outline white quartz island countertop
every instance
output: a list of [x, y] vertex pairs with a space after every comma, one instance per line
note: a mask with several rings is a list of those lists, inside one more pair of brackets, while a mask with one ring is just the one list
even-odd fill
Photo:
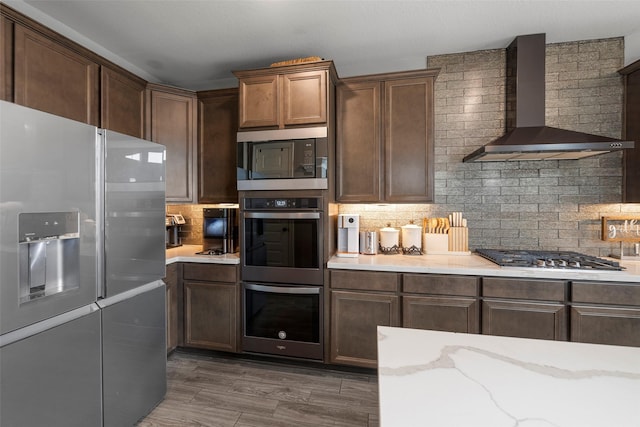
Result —
[[543, 427], [640, 427], [640, 348], [528, 339], [386, 327], [378, 326], [378, 361], [380, 420], [381, 427], [435, 426], [440, 427]]
[[333, 256], [326, 265], [330, 269], [337, 269], [410, 273], [450, 274], [465, 275], [529, 278], [597, 281], [633, 282], [640, 283], [640, 261], [623, 261], [619, 264], [626, 269], [618, 271], [523, 267], [502, 267], [476, 254], [466, 255], [404, 255], [400, 254], [388, 255], [367, 255], [361, 254], [357, 257], [351, 258]]

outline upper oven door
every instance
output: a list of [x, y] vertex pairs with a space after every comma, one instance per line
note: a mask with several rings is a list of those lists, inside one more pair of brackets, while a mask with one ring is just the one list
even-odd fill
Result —
[[327, 172], [328, 144], [326, 127], [316, 127], [314, 128], [303, 128], [242, 132], [238, 133], [237, 185], [239, 191], [256, 190], [287, 190], [310, 189], [328, 189]]
[[323, 281], [322, 259], [323, 247], [322, 235], [323, 235], [322, 212], [244, 212], [242, 224], [243, 228], [243, 241], [241, 257], [243, 281], [254, 281], [322, 285]]

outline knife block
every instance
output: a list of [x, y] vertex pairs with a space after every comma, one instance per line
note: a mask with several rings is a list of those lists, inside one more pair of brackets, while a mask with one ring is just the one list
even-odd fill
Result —
[[424, 233], [424, 242], [423, 246], [425, 254], [446, 254], [448, 251], [448, 235], [443, 233]]
[[469, 252], [468, 243], [468, 227], [451, 227], [449, 230], [448, 246], [448, 250], [451, 252], [465, 253]]

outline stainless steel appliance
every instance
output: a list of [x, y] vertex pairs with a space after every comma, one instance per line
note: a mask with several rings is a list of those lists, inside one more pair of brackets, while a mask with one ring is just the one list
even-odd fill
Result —
[[165, 238], [166, 248], [172, 248], [182, 246], [180, 235], [181, 226], [187, 222], [181, 214], [171, 214], [166, 216], [165, 221], [166, 233]]
[[0, 424], [10, 426], [44, 425], [51, 426], [112, 426], [133, 425], [163, 398], [166, 388], [165, 306], [164, 271], [164, 147], [6, 102], [0, 102], [0, 319]]
[[198, 254], [213, 255], [218, 255], [238, 252], [239, 247], [238, 218], [238, 205], [230, 205], [232, 206], [205, 208], [203, 210], [203, 251]]
[[323, 245], [323, 222], [322, 201], [321, 197], [251, 197], [242, 199], [241, 224], [242, 243], [241, 248], [241, 271], [243, 281], [260, 281], [319, 285], [323, 285], [323, 267], [322, 263]]
[[550, 269], [571, 269], [619, 271], [624, 269], [618, 262], [570, 251], [540, 251], [484, 249], [477, 249], [476, 253], [501, 266], [510, 267], [526, 267]]
[[552, 127], [545, 125], [545, 67], [546, 51], [545, 34], [530, 34], [516, 37], [506, 50], [506, 64], [505, 75], [507, 75], [505, 105], [506, 133], [464, 157], [463, 162], [486, 161], [552, 160], [573, 160], [635, 147], [634, 141], [617, 139]]
[[238, 147], [237, 184], [238, 190], [287, 190], [310, 189], [328, 189], [327, 172], [328, 144], [326, 127], [315, 127], [313, 128], [302, 128], [241, 132], [237, 134]]
[[358, 234], [360, 235], [359, 246], [360, 253], [369, 255], [373, 255], [377, 254], [378, 248], [378, 241], [377, 232], [373, 231], [362, 231]]
[[283, 193], [283, 197], [246, 197], [241, 200], [241, 268], [243, 287], [243, 330], [242, 345], [244, 351], [320, 360], [323, 358], [323, 224], [322, 197], [291, 197]]
[[323, 351], [322, 327], [323, 321], [323, 300], [322, 296], [323, 288], [319, 286], [307, 286], [287, 284], [269, 284], [263, 282], [259, 283], [243, 283], [243, 334], [242, 345], [244, 351], [317, 360], [323, 360]]

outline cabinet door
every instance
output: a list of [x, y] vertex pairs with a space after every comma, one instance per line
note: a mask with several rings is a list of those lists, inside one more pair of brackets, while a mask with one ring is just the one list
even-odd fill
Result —
[[15, 24], [14, 78], [15, 102], [25, 106], [93, 125], [99, 125], [99, 65], [71, 50], [31, 30]]
[[162, 280], [166, 283], [167, 327], [166, 335], [167, 349], [168, 354], [178, 346], [178, 264], [169, 264], [166, 268], [166, 277]]
[[151, 140], [166, 146], [166, 200], [174, 202], [192, 202], [194, 198], [194, 162], [196, 142], [195, 135], [196, 106], [195, 97], [191, 96], [152, 90], [150, 95], [151, 125]]
[[282, 75], [283, 83], [283, 95], [282, 106], [284, 111], [283, 122], [284, 126], [291, 125], [318, 124], [327, 122], [327, 75], [326, 71], [311, 71], [305, 72], [286, 74]]
[[237, 322], [238, 286], [234, 284], [222, 283], [192, 282], [184, 281], [185, 319], [185, 345], [191, 347], [234, 352], [237, 351]]
[[433, 87], [433, 77], [391, 80], [385, 82], [384, 125], [385, 146], [384, 144], [385, 170], [384, 200], [388, 202], [406, 202], [417, 203], [433, 201], [434, 174], [433, 167], [434, 162]]
[[203, 203], [237, 203], [238, 199], [236, 164], [237, 160], [237, 147], [236, 136], [238, 128], [238, 95], [237, 90], [230, 90], [212, 91], [198, 95], [199, 108], [198, 112], [199, 116], [198, 187], [198, 202]]
[[278, 126], [280, 119], [280, 113], [278, 103], [279, 82], [278, 75], [271, 75], [242, 78], [239, 82], [239, 127], [244, 128], [259, 127]]
[[635, 70], [625, 76], [625, 100], [624, 105], [625, 139], [637, 141], [635, 148], [623, 150], [624, 175], [623, 196], [625, 202], [640, 202], [640, 170], [637, 166], [640, 162], [640, 59], [627, 67]]
[[574, 305], [571, 309], [571, 341], [591, 343], [630, 346], [635, 346], [640, 347], [640, 308], [622, 308], [587, 306], [580, 306]]
[[106, 67], [102, 67], [101, 74], [101, 127], [139, 138], [144, 138], [144, 127], [145, 85], [143, 81], [139, 80], [135, 80], [123, 74], [110, 69]]
[[475, 298], [452, 297], [408, 296], [402, 296], [403, 311], [403, 319], [402, 326], [409, 328], [433, 330], [453, 332], [472, 333], [479, 333], [479, 319], [478, 302]]
[[14, 47], [13, 38], [13, 22], [3, 16], [0, 16], [0, 99], [10, 102], [13, 102], [13, 88], [14, 84], [13, 80], [14, 76], [13, 69], [14, 69], [13, 62], [14, 58], [13, 51]]
[[336, 158], [336, 200], [342, 202], [376, 202], [381, 200], [382, 196], [381, 189], [382, 151], [380, 105], [381, 101], [380, 94], [381, 82], [374, 82], [347, 83], [341, 84], [337, 91], [337, 135]]
[[489, 300], [484, 300], [482, 304], [482, 334], [553, 340], [567, 340], [566, 309], [563, 304], [555, 303], [533, 303], [513, 301]]
[[377, 367], [377, 326], [399, 326], [399, 310], [398, 297], [394, 295], [357, 292], [337, 291], [331, 291], [331, 363], [368, 367], [373, 368]]

